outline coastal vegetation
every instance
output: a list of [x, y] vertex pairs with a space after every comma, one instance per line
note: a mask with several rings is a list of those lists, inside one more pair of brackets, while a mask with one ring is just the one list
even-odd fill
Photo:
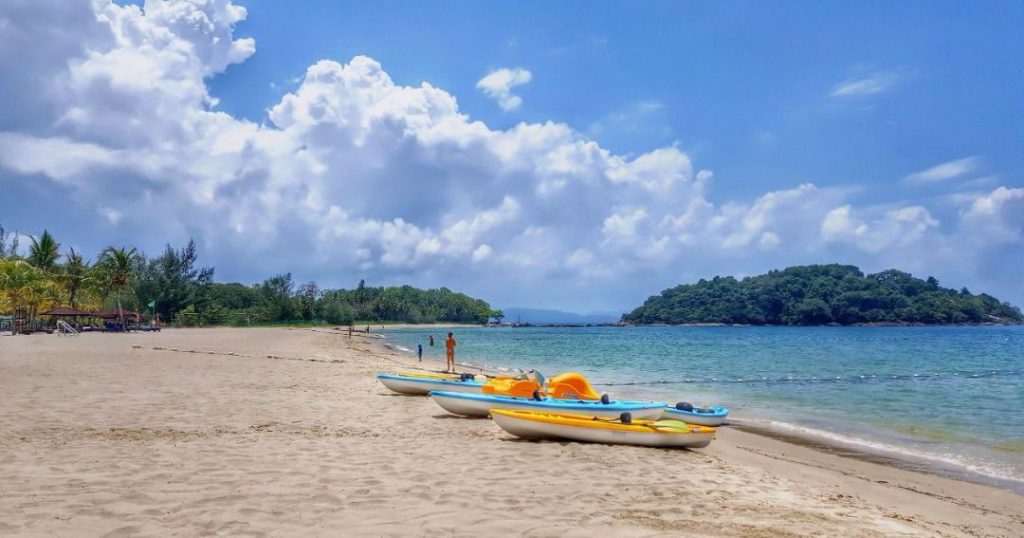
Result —
[[936, 278], [919, 279], [908, 273], [893, 269], [866, 275], [857, 266], [832, 264], [789, 267], [762, 275], [740, 279], [718, 276], [692, 284], [679, 285], [647, 299], [642, 306], [623, 316], [622, 321], [637, 324], [686, 324], [709, 323], [764, 325], [883, 324], [944, 324], [1021, 323], [1024, 319], [1020, 309], [984, 293], [975, 295], [965, 288], [958, 290], [941, 287]]
[[124, 310], [141, 312], [144, 318], [154, 317], [183, 326], [206, 325], [242, 325], [288, 323], [324, 323], [343, 325], [357, 322], [460, 323], [486, 323], [489, 318], [502, 316], [486, 302], [445, 288], [424, 290], [411, 287], [371, 287], [362, 281], [353, 289], [321, 289], [316, 282], [295, 283], [290, 273], [275, 275], [253, 285], [214, 282], [214, 267], [200, 267], [194, 242], [190, 241], [184, 248], [176, 249], [168, 245], [159, 256], [148, 257], [134, 248], [109, 246], [91, 262], [72, 248], [64, 249], [53, 235], [45, 231], [21, 252], [18, 236], [0, 229], [0, 314], [20, 313], [27, 321], [37, 320], [43, 312], [57, 306], [92, 312], [104, 310], [119, 312], [124, 324]]

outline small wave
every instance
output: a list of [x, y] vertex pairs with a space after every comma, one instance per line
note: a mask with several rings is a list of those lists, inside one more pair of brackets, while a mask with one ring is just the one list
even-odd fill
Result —
[[768, 423], [768, 429], [829, 444], [834, 444], [861, 451], [891, 457], [896, 460], [921, 463], [926, 462], [925, 470], [933, 466], [972, 474], [987, 480], [1004, 483], [1018, 491], [1024, 491], [1024, 468], [974, 458], [962, 453], [937, 453], [903, 445], [898, 445], [878, 440], [865, 438], [849, 434], [844, 434], [776, 420], [756, 421], [757, 424]]
[[385, 347], [395, 350], [408, 353], [413, 353], [413, 350], [410, 349], [401, 345], [396, 344], [392, 343], [384, 343]]

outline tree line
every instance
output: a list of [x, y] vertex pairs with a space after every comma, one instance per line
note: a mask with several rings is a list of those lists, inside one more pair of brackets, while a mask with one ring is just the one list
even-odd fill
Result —
[[908, 273], [893, 269], [866, 275], [855, 266], [832, 264], [792, 267], [738, 280], [733, 277], [717, 277], [664, 290], [660, 295], [650, 297], [639, 307], [623, 316], [623, 322], [642, 324], [671, 324], [716, 323], [762, 325], [884, 324], [888, 323], [929, 324], [1024, 323], [1021, 309], [983, 293], [976, 296], [965, 288], [958, 290], [941, 287], [936, 278], [919, 279]]
[[361, 280], [355, 289], [321, 289], [316, 282], [295, 283], [290, 273], [275, 275], [253, 285], [214, 282], [214, 268], [199, 265], [194, 240], [178, 250], [168, 245], [160, 255], [149, 258], [135, 248], [107, 246], [92, 261], [72, 248], [63, 249], [53, 235], [45, 231], [37, 238], [33, 237], [22, 255], [18, 235], [6, 233], [0, 226], [0, 314], [21, 309], [31, 320], [47, 309], [62, 305], [86, 311], [113, 310], [132, 310], [183, 326], [204, 325], [239, 325], [275, 323], [326, 323], [344, 325], [357, 322], [462, 323], [486, 323], [490, 317], [502, 317], [486, 302], [445, 288], [424, 290], [411, 287], [369, 287]]

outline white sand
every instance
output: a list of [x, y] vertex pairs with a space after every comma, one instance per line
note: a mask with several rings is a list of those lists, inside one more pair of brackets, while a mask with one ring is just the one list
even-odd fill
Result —
[[0, 336], [0, 535], [151, 535], [332, 535], [723, 536], [869, 536], [918, 535], [1024, 536], [1024, 498], [1013, 493], [825, 454], [815, 450], [725, 428], [707, 450], [685, 451], [515, 440], [488, 421], [448, 416], [428, 398], [392, 395], [372, 375], [407, 361], [370, 339], [306, 330], [264, 329], [196, 329], [132, 335], [87, 334], [77, 338], [50, 336]]

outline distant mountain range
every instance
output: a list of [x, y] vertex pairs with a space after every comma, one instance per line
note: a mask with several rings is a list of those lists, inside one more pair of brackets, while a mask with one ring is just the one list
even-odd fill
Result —
[[553, 310], [517, 307], [503, 308], [505, 323], [554, 324], [586, 324], [611, 323], [619, 321], [622, 313], [612, 312], [595, 312], [584, 314]]

